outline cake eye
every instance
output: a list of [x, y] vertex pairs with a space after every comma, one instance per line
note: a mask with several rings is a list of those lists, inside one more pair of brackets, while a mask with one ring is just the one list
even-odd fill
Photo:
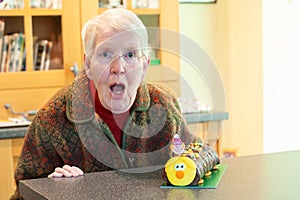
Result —
[[181, 164], [180, 167], [181, 170], [184, 170], [185, 169], [185, 165], [183, 164]]
[[184, 170], [185, 169], [185, 165], [183, 164], [177, 164], [176, 163], [175, 168], [176, 171], [180, 170]]

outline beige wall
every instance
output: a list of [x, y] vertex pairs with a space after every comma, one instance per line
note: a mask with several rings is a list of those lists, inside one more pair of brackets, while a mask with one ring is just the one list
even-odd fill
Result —
[[264, 93], [264, 152], [272, 152], [294, 150], [300, 149], [299, 136], [299, 127], [300, 97], [299, 93], [300, 77], [300, 58], [300, 0], [263, 0], [263, 43]]
[[[262, 107], [263, 103], [262, 74], [262, 10], [261, 1], [243, 0], [224, 0], [219, 1], [215, 4], [180, 4], [179, 8], [180, 24], [180, 32], [190, 37], [202, 46], [215, 63], [220, 74], [223, 80], [226, 96], [226, 107], [229, 114], [229, 119], [225, 124], [222, 139], [222, 146], [226, 148], [238, 148], [238, 155], [245, 155], [263, 153], [263, 114]], [[180, 69], [184, 71], [184, 66]]]

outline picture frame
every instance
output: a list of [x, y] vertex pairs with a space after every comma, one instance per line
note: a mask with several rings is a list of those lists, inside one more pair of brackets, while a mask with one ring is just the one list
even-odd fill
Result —
[[202, 3], [205, 4], [203, 3], [207, 4], [211, 3], [215, 3], [218, 1], [216, 0], [178, 0], [180, 4], [181, 3]]

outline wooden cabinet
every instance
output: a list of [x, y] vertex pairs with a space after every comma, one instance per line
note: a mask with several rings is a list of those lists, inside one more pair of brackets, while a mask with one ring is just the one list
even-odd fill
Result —
[[23, 138], [16, 138], [12, 139], [6, 139], [0, 140], [0, 164], [1, 162], [0, 169], [1, 173], [0, 174], [0, 199], [9, 199], [9, 198], [13, 193], [15, 189], [14, 175], [14, 171], [16, 167], [18, 159], [21, 149], [23, 142]]
[[[80, 1], [71, 1], [63, 0], [61, 8], [50, 9], [46, 8], [37, 8], [32, 5], [30, 0], [24, 0], [24, 4], [21, 8], [6, 10], [1, 10], [0, 17], [5, 23], [4, 34], [9, 35], [16, 33], [20, 33], [24, 34], [25, 49], [24, 66], [22, 70], [11, 70], [7, 69], [0, 73], [0, 119], [7, 118], [9, 115], [4, 108], [4, 104], [9, 103], [17, 111], [24, 112], [28, 110], [37, 110], [44, 105], [49, 98], [59, 89], [72, 81], [74, 77], [69, 68], [76, 62], [80, 66], [82, 62], [82, 58], [80, 32], [80, 24], [75, 22], [80, 22]], [[50, 61], [50, 69], [47, 71], [37, 69], [35, 63], [35, 44], [42, 40], [47, 40], [53, 43]], [[71, 21], [76, 23], [70, 23]]]
[[[25, 50], [25, 59], [24, 64], [26, 67], [21, 70], [12, 71], [8, 70], [0, 73], [0, 119], [6, 119], [12, 115], [4, 108], [4, 104], [8, 103], [13, 107], [14, 111], [21, 112], [25, 112], [29, 110], [39, 110], [50, 98], [55, 93], [62, 87], [71, 82], [74, 78], [74, 74], [70, 71], [70, 67], [76, 62], [80, 66], [82, 63], [81, 40], [80, 13], [80, 0], [63, 0], [61, 8], [50, 9], [44, 8], [34, 8], [31, 4], [32, 0], [24, 0], [24, 5], [19, 8], [7, 10], [0, 10], [0, 20], [5, 21], [4, 35], [9, 35], [16, 33], [20, 33], [24, 34]], [[0, 160], [1, 165], [0, 169], [1, 173], [0, 180], [0, 199], [8, 199], [13, 192], [15, 187], [13, 176], [14, 171], [23, 141], [23, 137], [19, 139], [6, 139], [0, 140]], [[35, 42], [46, 39], [53, 42], [52, 54], [50, 61], [53, 62], [48, 71], [42, 70], [36, 70], [34, 60]]]

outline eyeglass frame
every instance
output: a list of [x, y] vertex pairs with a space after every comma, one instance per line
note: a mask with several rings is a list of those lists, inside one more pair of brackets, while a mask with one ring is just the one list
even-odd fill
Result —
[[[102, 56], [102, 58], [106, 59], [108, 60], [104, 60], [100, 58], [100, 60], [98, 61], [102, 62], [100, 63], [106, 65], [112, 62], [116, 59], [118, 58], [122, 58], [121, 60], [127, 65], [131, 65], [135, 64], [137, 60], [142, 58], [146, 58], [146, 55], [144, 53], [140, 53], [143, 54], [139, 56], [135, 49], [134, 50], [130, 50], [126, 51], [120, 55], [115, 55], [111, 52], [108, 50], [103, 50], [98, 53], [97, 52], [97, 57]], [[129, 53], [132, 53], [134, 58], [134, 60], [130, 61], [126, 60], [126, 55], [127, 57]], [[109, 58], [107, 58], [103, 57], [103, 53], [104, 54], [107, 53], [108, 53]], [[141, 52], [140, 50], [139, 52]]]

